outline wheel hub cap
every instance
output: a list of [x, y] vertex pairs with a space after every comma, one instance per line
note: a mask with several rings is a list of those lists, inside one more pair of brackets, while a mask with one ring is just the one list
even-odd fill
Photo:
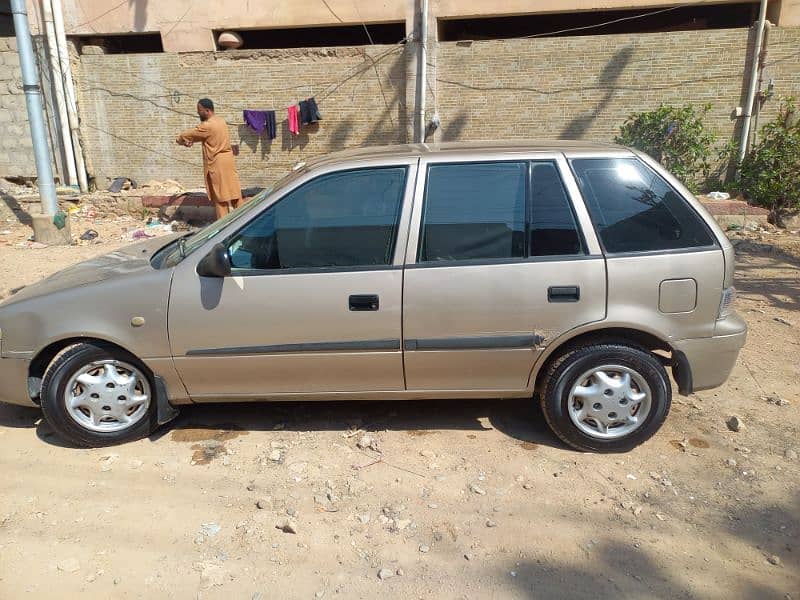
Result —
[[70, 379], [66, 387], [65, 400], [67, 411], [71, 418], [84, 428], [97, 432], [117, 432], [130, 428], [142, 420], [148, 412], [151, 395], [148, 380], [140, 370], [133, 366], [124, 362], [115, 360], [94, 361], [77, 371]]
[[637, 372], [627, 367], [619, 365], [604, 365], [587, 371], [580, 376], [570, 392], [568, 402], [568, 410], [571, 421], [585, 434], [599, 439], [615, 439], [623, 437], [641, 427], [650, 412], [652, 404], [652, 393], [645, 379]]

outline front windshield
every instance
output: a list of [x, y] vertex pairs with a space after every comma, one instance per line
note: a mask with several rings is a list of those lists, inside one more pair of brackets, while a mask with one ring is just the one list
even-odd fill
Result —
[[167, 267], [174, 266], [197, 249], [216, 236], [231, 223], [239, 219], [254, 210], [274, 191], [280, 189], [305, 171], [301, 170], [291, 172], [274, 184], [270, 186], [225, 216], [188, 236], [176, 241], [176, 246], [164, 260], [163, 265]]

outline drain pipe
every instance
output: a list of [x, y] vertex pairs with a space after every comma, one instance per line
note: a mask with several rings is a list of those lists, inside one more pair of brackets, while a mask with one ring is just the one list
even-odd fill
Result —
[[737, 159], [737, 171], [747, 152], [750, 133], [752, 116], [757, 88], [758, 84], [765, 25], [768, 0], [761, 0], [757, 27], [755, 44], [753, 50], [751, 70], [743, 120]]
[[417, 113], [415, 121], [416, 130], [415, 135], [415, 142], [420, 143], [425, 143], [426, 121], [425, 116], [426, 106], [427, 61], [428, 13], [428, 0], [419, 0], [419, 5], [420, 11], [417, 31], [419, 38], [416, 40], [418, 45], [418, 57], [416, 87], [416, 111]]
[[75, 164], [75, 158], [65, 101], [63, 79], [58, 54], [52, 10], [49, 0], [42, 0], [42, 7], [48, 54], [48, 62], [53, 82], [54, 96], [61, 133], [62, 144], [65, 154], [66, 184], [74, 186], [77, 182], [77, 176]]
[[22, 79], [33, 146], [39, 191], [43, 214], [51, 216], [57, 213], [58, 207], [49, 149], [46, 136], [41, 91], [30, 33], [25, 0], [10, 0], [21, 67]]
[[79, 120], [77, 110], [77, 103], [64, 24], [62, 4], [60, 0], [50, 0], [52, 11], [63, 86], [66, 98], [66, 108], [76, 162], [78, 184], [81, 192], [88, 193], [88, 185], [85, 161], [80, 137]]

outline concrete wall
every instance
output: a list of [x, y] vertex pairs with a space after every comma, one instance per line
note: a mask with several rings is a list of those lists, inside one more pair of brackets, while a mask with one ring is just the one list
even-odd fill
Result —
[[[441, 140], [513, 138], [580, 138], [611, 141], [628, 113], [656, 108], [660, 104], [713, 103], [708, 122], [724, 140], [732, 136], [740, 120], [730, 118], [733, 110], [744, 102], [743, 77], [750, 53], [751, 29], [618, 35], [448, 43], [440, 43], [437, 50], [437, 106], [443, 124]], [[800, 95], [800, 29], [772, 28], [765, 79], [775, 78], [777, 95]], [[777, 101], [767, 102], [762, 121], [775, 113]]]
[[[175, 179], [194, 187], [202, 187], [201, 152], [199, 145], [189, 149], [174, 144], [179, 131], [197, 124], [196, 100], [207, 95], [217, 103], [217, 113], [229, 122], [232, 142], [240, 144], [241, 154], [236, 160], [244, 186], [262, 186], [283, 176], [293, 164], [307, 157], [353, 146], [408, 142], [411, 114], [407, 111], [406, 50], [403, 46], [372, 46], [351, 48], [241, 51], [218, 53], [106, 55], [82, 55], [76, 76], [84, 142], [101, 185], [109, 178], [128, 175], [141, 183], [151, 179]], [[316, 96], [324, 119], [319, 125], [303, 128], [301, 136], [292, 136], [287, 129], [286, 107], [309, 96]], [[242, 109], [276, 109], [278, 124], [278, 138], [271, 142], [257, 136], [243, 124]]]

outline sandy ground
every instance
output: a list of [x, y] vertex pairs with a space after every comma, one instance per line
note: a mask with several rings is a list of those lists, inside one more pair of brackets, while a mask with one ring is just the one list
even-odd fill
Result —
[[[570, 451], [553, 438], [533, 402], [498, 401], [387, 403], [320, 403], [185, 407], [178, 420], [150, 438], [112, 449], [81, 450], [63, 446], [36, 410], [0, 405], [0, 598], [376, 598], [739, 598], [800, 600], [800, 394], [800, 244], [795, 234], [739, 233], [738, 308], [751, 326], [750, 340], [726, 386], [676, 400], [665, 427], [653, 440], [628, 454], [599, 456]], [[29, 229], [8, 222], [0, 236], [0, 296], [73, 262], [117, 248], [141, 221], [74, 221], [76, 235], [90, 227], [99, 231], [98, 242], [67, 248], [28, 248]], [[728, 430], [725, 420], [736, 413], [746, 425], [739, 433]]]

